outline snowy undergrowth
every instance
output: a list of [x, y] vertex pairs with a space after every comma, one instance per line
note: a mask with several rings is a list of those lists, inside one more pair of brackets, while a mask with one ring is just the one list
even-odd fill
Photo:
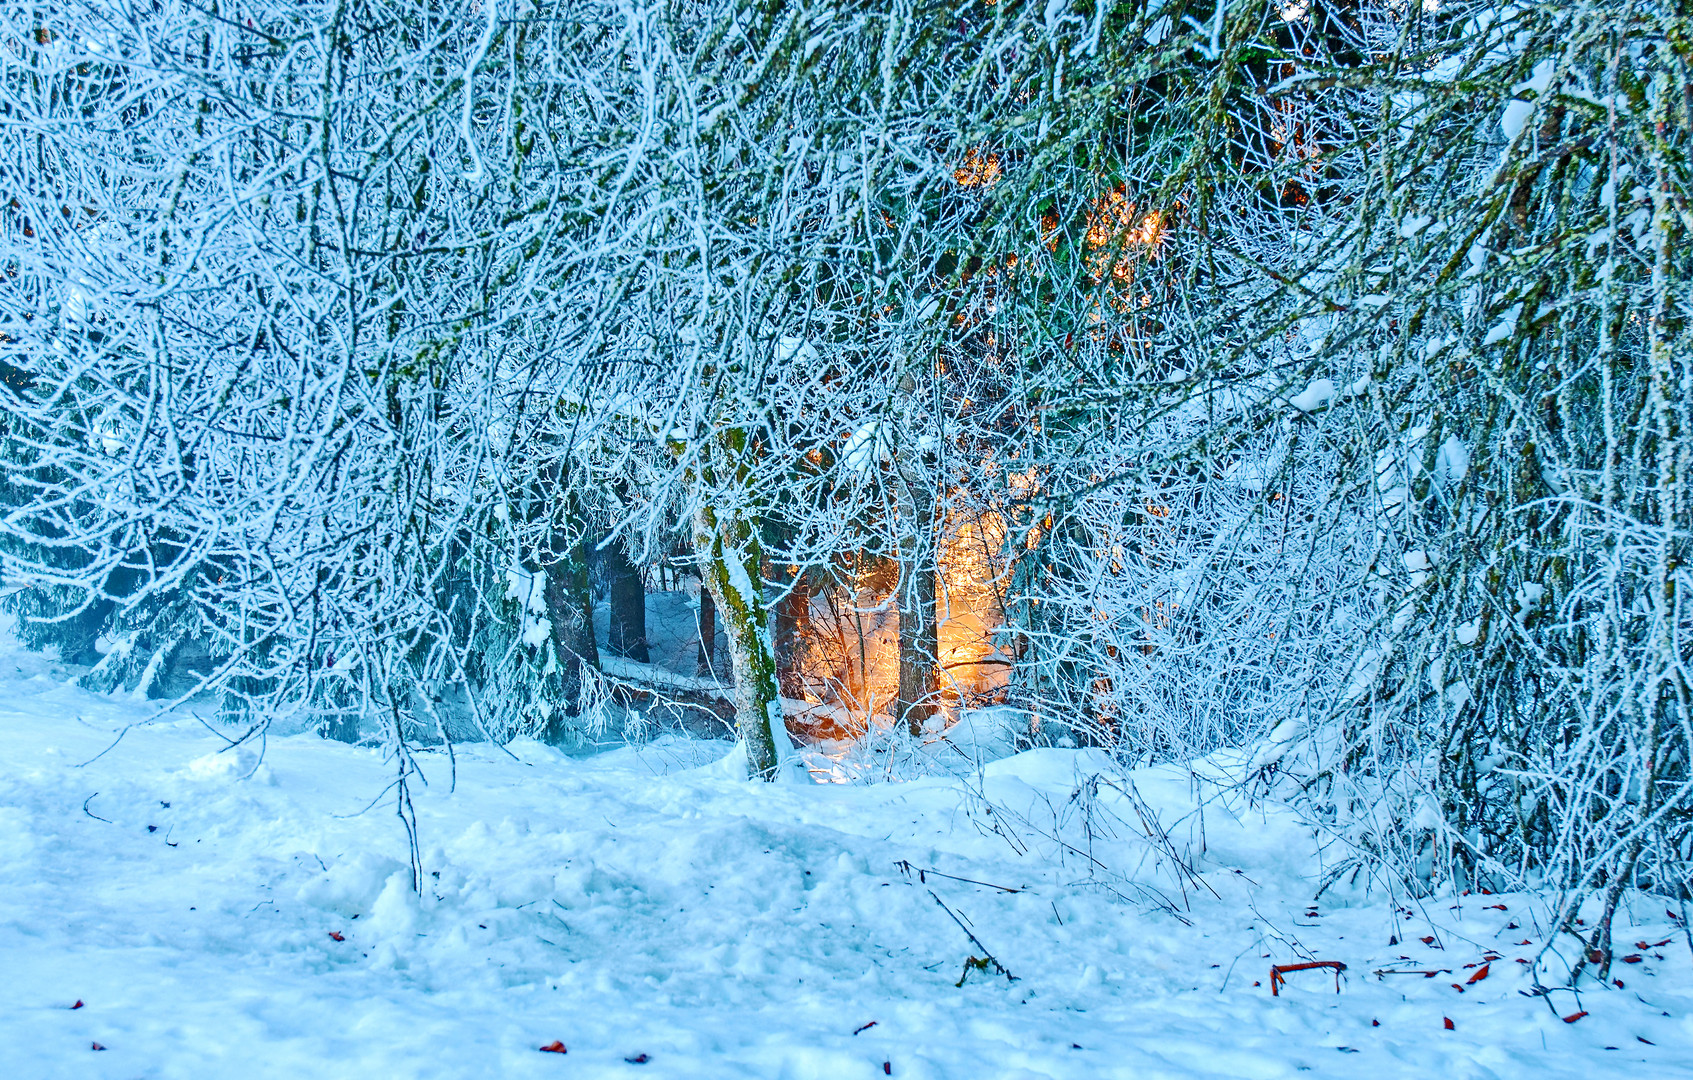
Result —
[[[1544, 940], [1543, 904], [1531, 896], [1459, 897], [1406, 911], [1361, 891], [1308, 903], [1322, 856], [1290, 813], [1236, 806], [1183, 769], [1139, 771], [1130, 794], [1082, 784], [1096, 762], [1086, 751], [1039, 750], [989, 765], [975, 784], [955, 778], [875, 785], [750, 784], [735, 777], [721, 745], [671, 740], [576, 760], [536, 744], [459, 748], [455, 778], [445, 754], [424, 757], [431, 786], [417, 794], [428, 887], [421, 902], [408, 891], [404, 835], [387, 802], [359, 814], [391, 775], [378, 754], [304, 736], [272, 739], [261, 758], [234, 751], [194, 719], [147, 724], [86, 766], [144, 706], [70, 689], [45, 660], [9, 651], [0, 663], [0, 1054], [6, 1077], [873, 1077], [973, 1077], [1585, 1076], [1608, 1064], [1630, 1077], [1684, 1075], [1693, 1067], [1693, 985], [1685, 940], [1657, 904], [1635, 904], [1641, 963], [1617, 965], [1625, 987], [1532, 999], [1527, 964]], [[1267, 968], [1314, 958], [1348, 964], [1339, 995], [1327, 971], [1301, 971], [1272, 999]], [[966, 959], [986, 947], [1017, 981], [982, 971], [956, 986]], [[1191, 862], [1197, 879], [1176, 870], [1172, 852]], [[566, 1055], [537, 1051], [559, 1039]]]

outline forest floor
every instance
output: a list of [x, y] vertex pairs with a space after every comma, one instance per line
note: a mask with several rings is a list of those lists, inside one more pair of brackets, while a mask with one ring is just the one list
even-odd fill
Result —
[[[0, 1074], [8, 1078], [513, 1077], [1004, 1078], [1557, 1077], [1693, 1075], [1693, 968], [1685, 935], [1658, 902], [1633, 905], [1618, 986], [1525, 997], [1547, 927], [1544, 897], [1454, 896], [1407, 907], [1353, 884], [1310, 901], [1324, 858], [1310, 832], [1275, 807], [1249, 807], [1185, 769], [1144, 769], [1125, 790], [1086, 782], [1098, 760], [1085, 751], [1039, 750], [992, 763], [973, 775], [873, 785], [744, 782], [726, 744], [670, 739], [574, 759], [535, 743], [422, 755], [429, 785], [414, 792], [426, 878], [421, 900], [410, 890], [406, 843], [381, 753], [296, 735], [239, 751], [192, 717], [145, 724], [112, 741], [147, 705], [79, 691], [42, 658], [0, 644]], [[1344, 962], [1339, 993], [1329, 970], [1300, 970], [1272, 997], [1269, 966], [1314, 959]], [[967, 958], [989, 952], [1014, 977], [973, 969], [958, 987]], [[1560, 961], [1548, 953], [1540, 980], [1555, 983]]]

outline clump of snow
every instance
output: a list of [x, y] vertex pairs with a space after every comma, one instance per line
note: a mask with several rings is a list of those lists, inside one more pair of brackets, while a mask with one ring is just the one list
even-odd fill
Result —
[[1446, 483], [1457, 483], [1467, 475], [1470, 461], [1469, 451], [1465, 444], [1454, 435], [1450, 435], [1442, 444], [1438, 452], [1434, 476], [1437, 482]]
[[1520, 302], [1508, 307], [1495, 325], [1489, 329], [1482, 342], [1484, 347], [1509, 339], [1515, 334], [1519, 317], [1523, 306]]
[[856, 474], [861, 474], [889, 458], [889, 451], [882, 434], [882, 424], [878, 421], [868, 421], [853, 432], [843, 449], [842, 462], [847, 471]]
[[1290, 405], [1301, 412], [1311, 413], [1327, 406], [1336, 395], [1336, 388], [1333, 380], [1322, 378], [1312, 381], [1304, 391], [1290, 399]]

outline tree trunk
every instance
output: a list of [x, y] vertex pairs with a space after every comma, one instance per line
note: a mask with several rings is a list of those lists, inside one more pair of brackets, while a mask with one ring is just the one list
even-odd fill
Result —
[[698, 564], [723, 620], [735, 686], [737, 730], [746, 752], [750, 777], [770, 781], [777, 779], [780, 762], [777, 739], [788, 740], [777, 680], [777, 666], [760, 576], [763, 559], [757, 529], [742, 515], [730, 513], [721, 517], [708, 505], [695, 512], [693, 538]]
[[809, 626], [811, 596], [810, 581], [803, 570], [792, 576], [791, 582], [786, 582], [788, 593], [775, 605], [773, 633], [778, 670], [778, 681], [784, 695], [791, 698], [802, 698], [804, 691], [803, 672], [799, 669], [803, 659], [805, 637]]
[[608, 585], [609, 624], [608, 629], [608, 652], [643, 663], [650, 662], [646, 631], [645, 592], [643, 575], [629, 558], [621, 543], [615, 541], [600, 550], [599, 555]]
[[700, 675], [716, 675], [716, 604], [704, 578], [710, 571], [702, 569], [702, 573], [697, 620], [698, 632], [698, 650], [696, 662], [696, 673]]
[[564, 736], [563, 719], [579, 715], [584, 667], [597, 668], [599, 663], [593, 623], [593, 601], [589, 571], [589, 547], [573, 497], [563, 494], [562, 485], [558, 496], [565, 501], [564, 517], [555, 521], [548, 540], [548, 558], [544, 566], [543, 598], [550, 626], [562, 714], [555, 712], [546, 732], [547, 741], [556, 742]]
[[570, 558], [551, 563], [546, 569], [544, 594], [566, 716], [577, 715], [581, 691], [583, 666], [597, 667], [599, 660], [592, 625], [592, 599], [585, 562]]
[[919, 469], [901, 476], [900, 568], [898, 593], [899, 657], [897, 715], [913, 736], [921, 736], [925, 722], [936, 712], [936, 670], [938, 650], [935, 495], [925, 469]]
[[936, 574], [932, 560], [920, 556], [908, 562], [903, 559], [899, 606], [899, 660], [897, 712], [913, 736], [920, 736], [926, 721], [935, 714], [936, 664], [938, 633], [936, 618]]

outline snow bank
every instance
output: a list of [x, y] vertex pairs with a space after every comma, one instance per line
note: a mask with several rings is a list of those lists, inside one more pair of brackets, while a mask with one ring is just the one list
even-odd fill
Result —
[[[141, 707], [72, 690], [42, 660], [6, 655], [0, 726], [0, 1051], [9, 1077], [821, 1077], [1290, 1077], [1296, 1074], [1483, 1077], [1668, 1076], [1693, 1070], [1692, 984], [1685, 945], [1658, 905], [1638, 904], [1640, 963], [1618, 966], [1627, 989], [1524, 998], [1544, 936], [1544, 906], [1534, 897], [1462, 897], [1406, 908], [1348, 883], [1308, 904], [1325, 853], [1288, 812], [1245, 804], [1222, 785], [1242, 756], [1118, 775], [1098, 751], [1042, 749], [987, 763], [976, 778], [873, 785], [756, 785], [713, 763], [727, 746], [671, 740], [578, 760], [532, 743], [515, 758], [486, 747], [460, 747], [455, 774], [444, 754], [422, 756], [430, 786], [416, 793], [426, 890], [412, 894], [404, 838], [389, 801], [363, 811], [392, 775], [380, 754], [305, 737], [273, 739], [250, 770], [194, 719], [140, 727], [87, 766]], [[1348, 964], [1339, 996], [1327, 972], [1297, 973], [1279, 998], [1268, 994], [1268, 965], [1313, 958]], [[1017, 980], [974, 971], [957, 987], [966, 959], [986, 948]]]

